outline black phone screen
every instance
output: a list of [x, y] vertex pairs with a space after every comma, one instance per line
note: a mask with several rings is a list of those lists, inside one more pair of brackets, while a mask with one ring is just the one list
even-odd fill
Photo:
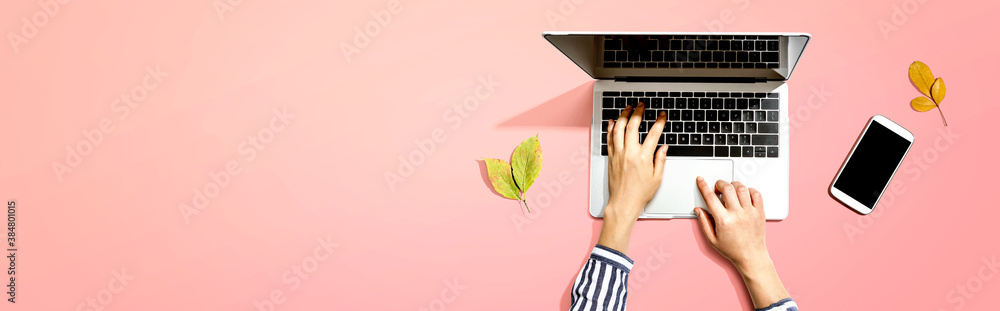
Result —
[[848, 160], [834, 186], [838, 189], [867, 207], [873, 208], [878, 200], [907, 151], [911, 142], [895, 133], [879, 123], [873, 121]]

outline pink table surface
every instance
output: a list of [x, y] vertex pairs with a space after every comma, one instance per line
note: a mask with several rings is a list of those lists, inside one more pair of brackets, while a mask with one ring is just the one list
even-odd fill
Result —
[[[803, 309], [995, 310], [1000, 303], [996, 261], [998, 229], [996, 144], [998, 25], [996, 1], [652, 1], [640, 2], [561, 0], [508, 2], [460, 1], [40, 1], [5, 1], [0, 16], [8, 43], [0, 48], [0, 144], [0, 197], [17, 202], [17, 304], [4, 303], [3, 310], [448, 310], [567, 309], [570, 285], [595, 241], [601, 221], [588, 216], [588, 135], [591, 80], [539, 35], [546, 30], [687, 31], [809, 31], [814, 37], [790, 82], [791, 148], [791, 213], [785, 221], [768, 223], [768, 247], [786, 286]], [[637, 262], [630, 279], [630, 309], [747, 309], [752, 307], [738, 274], [706, 244], [693, 220], [641, 221], [635, 230], [628, 255]], [[827, 188], [868, 117], [884, 114], [916, 134], [915, 145], [875, 215], [859, 216], [827, 196]], [[485, 184], [478, 158], [507, 157], [519, 141], [538, 133], [544, 152], [544, 169], [528, 195], [534, 213], [523, 216], [516, 202], [499, 198]], [[907, 66], [920, 59], [947, 81], [949, 95], [943, 104], [950, 126], [944, 127], [937, 111], [917, 113], [907, 103], [919, 94], [907, 80]]]

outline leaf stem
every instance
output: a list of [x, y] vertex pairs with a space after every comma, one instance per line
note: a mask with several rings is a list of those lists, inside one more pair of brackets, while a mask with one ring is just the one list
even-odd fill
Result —
[[524, 202], [523, 200], [526, 210], [527, 208], [528, 213], [531, 213], [530, 208], [527, 203], [525, 199]]
[[521, 203], [523, 202], [522, 200], [518, 200], [519, 202], [519, 210], [523, 211], [522, 212], [522, 216], [523, 215], [525, 214], [523, 209], [520, 209], [521, 205], [522, 207]]
[[948, 126], [947, 121], [940, 106], [936, 102], [935, 104], [937, 107], [945, 125], [946, 126]]

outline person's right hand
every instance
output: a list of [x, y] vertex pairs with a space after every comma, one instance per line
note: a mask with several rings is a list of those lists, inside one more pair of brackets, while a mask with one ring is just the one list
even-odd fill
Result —
[[[697, 184], [706, 203], [710, 216], [703, 208], [695, 208], [695, 212], [699, 220], [701, 228], [709, 243], [721, 254], [731, 261], [740, 272], [770, 263], [770, 259], [765, 242], [765, 216], [761, 193], [738, 182], [729, 183], [719, 179], [712, 188], [700, 175], [697, 179]], [[722, 193], [722, 201], [719, 200], [718, 193]]]

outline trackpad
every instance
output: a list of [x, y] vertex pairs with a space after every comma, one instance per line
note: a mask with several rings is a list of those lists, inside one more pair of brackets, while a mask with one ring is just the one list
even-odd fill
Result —
[[647, 215], [666, 214], [683, 217], [688, 216], [694, 217], [693, 211], [694, 207], [706, 207], [706, 203], [701, 195], [696, 183], [697, 176], [703, 176], [710, 185], [714, 186], [715, 181], [722, 179], [730, 182], [733, 177], [733, 160], [682, 160], [668, 159], [665, 164], [663, 176], [660, 187], [644, 211]]

